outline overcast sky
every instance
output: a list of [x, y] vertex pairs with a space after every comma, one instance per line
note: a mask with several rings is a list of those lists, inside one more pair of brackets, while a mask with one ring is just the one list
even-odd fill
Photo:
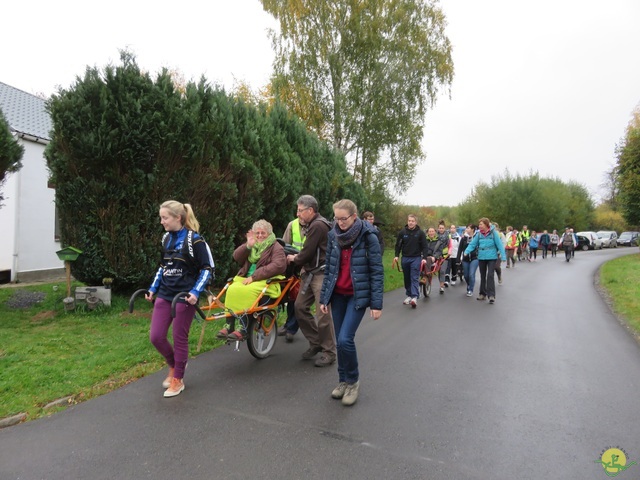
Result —
[[[447, 33], [453, 45], [455, 74], [450, 97], [441, 94], [434, 109], [427, 114], [424, 147], [427, 155], [412, 188], [397, 197], [404, 203], [426, 205], [455, 205], [465, 199], [479, 181], [489, 182], [494, 174], [538, 172], [542, 175], [577, 181], [587, 187], [597, 201], [604, 174], [615, 162], [614, 151], [640, 99], [640, 0], [540, 0], [531, 3], [518, 0], [441, 0], [440, 4], [448, 20]], [[186, 79], [198, 79], [202, 74], [210, 81], [232, 89], [235, 80], [247, 81], [255, 90], [268, 83], [273, 55], [266, 29], [277, 25], [256, 0], [225, 0], [166, 2], [112, 0], [108, 3], [33, 0], [23, 5], [3, 9], [3, 27], [0, 31], [0, 81], [28, 92], [47, 95], [72, 85], [77, 75], [83, 75], [86, 65], [102, 67], [119, 61], [118, 49], [129, 48], [136, 56], [141, 68], [154, 72], [165, 66], [182, 72]]]

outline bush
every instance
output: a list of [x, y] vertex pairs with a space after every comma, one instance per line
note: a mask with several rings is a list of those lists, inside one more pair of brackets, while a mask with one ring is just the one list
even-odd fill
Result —
[[358, 202], [365, 202], [363, 190], [350, 179], [344, 158], [307, 131], [302, 123], [281, 107], [254, 106], [209, 85], [204, 78], [198, 84], [190, 83], [183, 89], [176, 88], [168, 71], [162, 71], [154, 81], [137, 66], [134, 58], [125, 51], [120, 67], [107, 66], [103, 72], [91, 67], [69, 90], [61, 89], [48, 103], [54, 126], [53, 137], [45, 152], [56, 188], [62, 243], [79, 248], [85, 252], [72, 265], [73, 276], [85, 284], [99, 284], [104, 276], [114, 277], [114, 290], [131, 290], [148, 285], [159, 260], [162, 229], [158, 219], [158, 207], [164, 200], [172, 199], [191, 204], [202, 227], [201, 232], [212, 247], [218, 278], [224, 279], [235, 271], [231, 263], [232, 252], [256, 219], [265, 218], [273, 224], [277, 235], [294, 216], [296, 198], [307, 193], [316, 196], [324, 213], [331, 214], [331, 203], [346, 195]]

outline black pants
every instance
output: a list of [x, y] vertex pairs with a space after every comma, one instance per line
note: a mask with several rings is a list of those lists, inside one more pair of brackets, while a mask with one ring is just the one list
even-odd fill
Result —
[[573, 252], [573, 247], [571, 246], [563, 246], [565, 254], [566, 261], [569, 262], [572, 256]]
[[495, 268], [496, 260], [494, 259], [492, 260], [479, 260], [479, 266], [481, 282], [480, 287], [479, 294], [484, 295], [490, 297], [495, 297]]

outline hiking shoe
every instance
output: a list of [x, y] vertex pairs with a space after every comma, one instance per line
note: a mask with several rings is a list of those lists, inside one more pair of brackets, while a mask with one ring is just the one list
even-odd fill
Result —
[[449, 281], [445, 281], [444, 283], [444, 287], [448, 288], [449, 286]]
[[306, 351], [302, 353], [302, 358], [306, 360], [313, 358], [316, 354], [322, 351], [322, 347], [318, 345], [319, 346], [313, 346], [309, 347]]
[[484, 295], [479, 295], [477, 298], [478, 301], [484, 301], [486, 298], [486, 296]]
[[335, 361], [335, 357], [327, 354], [323, 354], [322, 356], [315, 361], [315, 366], [318, 367], [326, 367], [331, 365], [336, 362]]
[[467, 297], [471, 297], [473, 296], [473, 292], [471, 291], [467, 291], [466, 295]]
[[294, 334], [287, 332], [286, 331], [285, 339], [287, 343], [292, 343], [294, 339]]
[[493, 297], [489, 297], [489, 302], [490, 304], [494, 304], [495, 302], [495, 298]]
[[173, 377], [170, 385], [164, 393], [163, 396], [166, 398], [174, 397], [180, 394], [185, 388], [184, 382], [180, 379]]
[[444, 288], [442, 287], [440, 287], [440, 291], [439, 289], [440, 294], [444, 294]]
[[228, 329], [227, 328], [223, 328], [216, 334], [216, 338], [223, 339], [227, 339], [229, 335]]
[[410, 304], [412, 308], [416, 308], [417, 304], [417, 298], [413, 297], [415, 298], [411, 298], [410, 303]]
[[352, 384], [347, 384], [345, 392], [342, 398], [342, 404], [346, 406], [351, 406], [356, 403], [358, 397], [359, 389], [359, 381]]
[[333, 390], [331, 394], [331, 397], [335, 399], [342, 399], [344, 396], [345, 392], [347, 388], [347, 383], [345, 382], [340, 382]]
[[412, 299], [411, 297], [406, 297], [404, 301], [403, 302], [404, 305], [409, 305]]
[[242, 341], [246, 339], [247, 335], [247, 334], [246, 330], [237, 330], [228, 334], [227, 338], [228, 340], [237, 341]]

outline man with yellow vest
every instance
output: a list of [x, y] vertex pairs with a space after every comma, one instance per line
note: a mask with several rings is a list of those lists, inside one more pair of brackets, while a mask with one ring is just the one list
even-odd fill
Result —
[[[284, 242], [291, 245], [299, 251], [301, 250], [305, 240], [304, 230], [301, 227], [299, 218], [294, 218], [287, 226], [282, 238]], [[298, 321], [295, 316], [295, 301], [287, 301], [287, 320], [283, 328], [278, 333], [279, 336], [285, 336], [286, 342], [290, 343], [293, 342], [293, 338], [299, 329]]]

